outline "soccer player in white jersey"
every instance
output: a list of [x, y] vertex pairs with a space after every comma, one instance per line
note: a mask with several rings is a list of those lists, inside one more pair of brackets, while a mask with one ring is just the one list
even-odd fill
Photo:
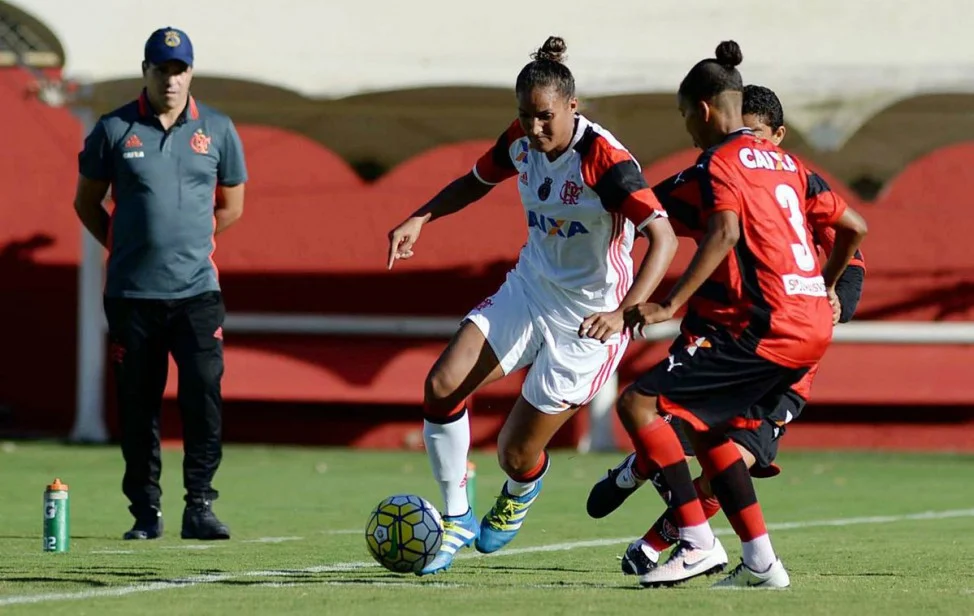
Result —
[[[516, 177], [529, 229], [528, 240], [500, 289], [466, 316], [457, 333], [427, 375], [424, 398], [424, 438], [433, 472], [444, 496], [444, 539], [438, 556], [420, 575], [447, 570], [459, 549], [474, 544], [481, 553], [495, 552], [513, 539], [540, 492], [549, 461], [546, 448], [550, 440], [580, 406], [588, 402], [616, 369], [629, 341], [623, 327], [623, 310], [646, 300], [656, 288], [676, 252], [677, 240], [664, 211], [645, 181], [635, 160], [611, 134], [577, 113], [574, 78], [562, 60], [566, 47], [562, 38], [550, 37], [518, 75], [515, 88], [520, 115], [468, 174], [454, 181], [391, 232], [388, 267], [409, 257], [425, 223], [458, 211], [486, 195], [496, 183]], [[464, 486], [470, 432], [465, 400], [483, 385], [530, 365], [522, 390], [498, 437], [498, 459], [508, 477], [492, 509], [478, 522], [467, 500]], [[651, 245], [633, 281], [632, 245], [637, 231], [648, 237]]]

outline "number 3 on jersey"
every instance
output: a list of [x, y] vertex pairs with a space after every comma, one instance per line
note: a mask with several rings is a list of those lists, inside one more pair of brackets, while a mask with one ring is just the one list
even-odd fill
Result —
[[807, 272], [814, 271], [816, 263], [816, 258], [810, 247], [806, 227], [806, 223], [802, 210], [802, 203], [797, 193], [793, 187], [787, 184], [779, 184], [775, 191], [775, 196], [780, 206], [788, 211], [789, 221], [800, 242], [791, 245], [796, 264], [800, 270]]

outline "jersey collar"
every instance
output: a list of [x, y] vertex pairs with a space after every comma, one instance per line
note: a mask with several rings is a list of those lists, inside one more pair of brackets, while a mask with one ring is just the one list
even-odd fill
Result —
[[542, 153], [540, 157], [546, 167], [552, 169], [558, 167], [571, 157], [575, 150], [577, 144], [584, 135], [589, 123], [587, 119], [580, 114], [575, 114], [575, 126], [572, 139], [566, 151], [553, 161], [549, 161], [547, 157]]
[[[138, 98], [138, 108], [140, 116], [144, 118], [154, 118], [156, 115], [148, 99], [145, 88], [143, 89]], [[180, 117], [181, 122], [199, 119], [199, 110], [194, 97], [190, 94], [187, 105]]]

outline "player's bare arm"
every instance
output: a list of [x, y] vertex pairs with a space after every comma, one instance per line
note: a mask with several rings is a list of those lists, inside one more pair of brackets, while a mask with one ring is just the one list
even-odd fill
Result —
[[244, 206], [244, 184], [240, 184], [233, 186], [225, 186], [221, 185], [217, 187], [214, 214], [216, 221], [216, 226], [215, 233], [218, 234], [224, 231], [236, 222], [242, 217]]
[[418, 239], [424, 224], [459, 211], [488, 194], [493, 186], [481, 181], [471, 172], [452, 182], [389, 233], [389, 250], [388, 269], [392, 269], [395, 261], [399, 259], [407, 259], [413, 256], [412, 247]]
[[94, 180], [79, 174], [74, 203], [74, 207], [80, 220], [85, 227], [95, 238], [101, 244], [107, 248], [110, 216], [102, 204], [111, 183], [106, 180]]
[[623, 299], [616, 311], [594, 314], [586, 318], [582, 323], [579, 330], [579, 336], [593, 338], [604, 342], [624, 328], [624, 310], [647, 300], [659, 285], [676, 253], [678, 242], [672, 226], [667, 218], [656, 218], [647, 224], [643, 230], [650, 243], [650, 247], [643, 259], [633, 284]]
[[700, 242], [697, 250], [687, 269], [677, 282], [666, 299], [659, 303], [642, 303], [631, 307], [625, 311], [625, 325], [637, 331], [643, 326], [669, 320], [689, 299], [710, 276], [727, 256], [740, 237], [739, 218], [733, 211], [722, 210], [711, 215], [708, 222], [708, 230]]
[[841, 216], [832, 226], [835, 231], [835, 242], [823, 271], [823, 276], [826, 286], [834, 294], [835, 285], [860, 246], [868, 231], [866, 222], [853, 208], [847, 207]]

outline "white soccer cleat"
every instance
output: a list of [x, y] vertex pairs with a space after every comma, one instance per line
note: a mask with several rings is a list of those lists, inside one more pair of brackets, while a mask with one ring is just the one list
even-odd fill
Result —
[[777, 559], [767, 572], [760, 573], [753, 571], [742, 562], [724, 579], [714, 584], [712, 589], [732, 589], [747, 588], [782, 589], [790, 586], [790, 578], [780, 559]]
[[645, 587], [673, 586], [698, 576], [721, 572], [729, 561], [721, 542], [715, 536], [713, 547], [709, 549], [696, 548], [685, 542], [681, 541], [673, 551], [665, 563], [657, 567], [639, 578], [640, 584]]

